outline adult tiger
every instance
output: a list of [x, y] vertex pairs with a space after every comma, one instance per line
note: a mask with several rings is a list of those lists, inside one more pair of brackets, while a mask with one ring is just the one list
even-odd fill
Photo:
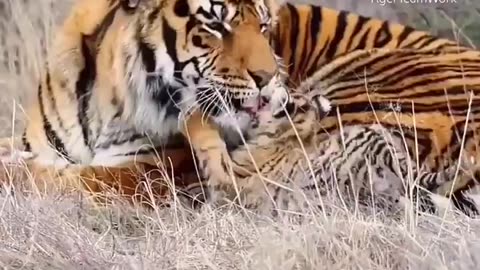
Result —
[[[409, 174], [408, 166], [412, 166], [414, 179], [408, 181], [420, 180], [418, 186], [443, 196], [454, 196], [453, 204], [467, 214], [480, 214], [479, 201], [469, 194], [462, 192], [478, 184], [480, 153], [478, 146], [480, 91], [480, 51], [456, 48], [444, 49], [376, 49], [355, 51], [339, 57], [316, 72], [299, 86], [297, 92], [310, 98], [320, 112], [324, 113], [320, 120], [314, 120], [310, 106], [288, 104], [286, 112], [292, 112], [293, 126], [278, 105], [286, 102], [272, 94], [273, 118], [264, 120], [261, 128], [252, 127], [248, 143], [231, 152], [234, 172], [220, 170], [215, 158], [211, 158], [202, 168], [206, 178], [236, 178], [236, 185], [223, 187], [224, 191], [232, 191], [234, 187], [243, 194], [244, 204], [261, 208], [271, 200], [279, 207], [298, 207], [292, 195], [299, 191], [308, 192], [317, 197], [327, 191], [332, 184], [344, 191], [350, 188], [362, 194], [364, 199], [370, 195], [369, 184], [373, 185], [374, 191], [397, 199], [406, 194], [401, 184]], [[202, 142], [211, 146], [214, 142], [202, 141], [206, 136], [201, 134], [210, 131], [197, 128], [191, 131], [192, 144], [201, 147]], [[474, 172], [460, 170], [457, 178], [456, 170], [460, 160], [474, 165]], [[429, 196], [422, 195], [428, 206], [436, 208]], [[365, 179], [373, 179], [371, 184]], [[408, 182], [410, 187], [415, 182]]]
[[[68, 180], [72, 176], [82, 176], [87, 188], [97, 192], [102, 189], [94, 179], [112, 186], [120, 185], [124, 192], [132, 195], [145, 173], [159, 167], [156, 153], [166, 147], [174, 153], [170, 155], [175, 169], [185, 159], [189, 159], [190, 150], [182, 145], [175, 151], [175, 140], [179, 133], [180, 111], [209, 115], [220, 126], [227, 129], [241, 126], [250, 106], [257, 106], [260, 90], [282, 87], [283, 83], [274, 53], [269, 44], [268, 33], [276, 21], [277, 5], [273, 0], [84, 0], [76, 3], [57, 35], [36, 99], [27, 113], [27, 124], [23, 139], [25, 150], [35, 155], [28, 165], [41, 179], [50, 178], [50, 173], [61, 174], [54, 181]], [[201, 128], [211, 128], [213, 136], [220, 136], [215, 125], [207, 123]], [[67, 184], [78, 185], [77, 180]]]

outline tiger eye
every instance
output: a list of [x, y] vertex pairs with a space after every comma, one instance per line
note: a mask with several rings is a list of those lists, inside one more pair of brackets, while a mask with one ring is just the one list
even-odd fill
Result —
[[187, 1], [188, 0], [177, 0], [174, 6], [174, 11], [177, 16], [181, 17], [185, 17], [189, 16], [190, 12], [189, 9], [189, 5]]

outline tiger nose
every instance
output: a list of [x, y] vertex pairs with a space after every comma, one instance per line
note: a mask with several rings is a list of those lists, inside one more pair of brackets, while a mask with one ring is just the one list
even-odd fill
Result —
[[258, 89], [262, 89], [265, 86], [271, 81], [274, 76], [274, 73], [268, 72], [261, 70], [257, 71], [253, 71], [247, 70], [247, 71], [249, 75], [253, 80]]

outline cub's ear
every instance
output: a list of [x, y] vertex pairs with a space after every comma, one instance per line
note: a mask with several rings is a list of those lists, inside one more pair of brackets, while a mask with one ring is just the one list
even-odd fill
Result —
[[131, 11], [137, 8], [139, 5], [141, 1], [142, 0], [120, 0], [120, 1], [122, 8], [126, 11]]

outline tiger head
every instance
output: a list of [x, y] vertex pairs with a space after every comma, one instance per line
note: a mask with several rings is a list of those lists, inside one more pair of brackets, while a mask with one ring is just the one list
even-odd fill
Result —
[[243, 127], [251, 119], [250, 115], [259, 105], [262, 91], [268, 92], [277, 91], [286, 92], [278, 60], [269, 42], [270, 33], [275, 24], [278, 5], [275, 0], [125, 0], [126, 16], [133, 16], [135, 23], [127, 24], [127, 31], [131, 36], [126, 35], [129, 42], [123, 46], [125, 78], [137, 96], [146, 97], [164, 107], [174, 102], [176, 106], [171, 112], [199, 109], [209, 116], [221, 126], [239, 125]]

